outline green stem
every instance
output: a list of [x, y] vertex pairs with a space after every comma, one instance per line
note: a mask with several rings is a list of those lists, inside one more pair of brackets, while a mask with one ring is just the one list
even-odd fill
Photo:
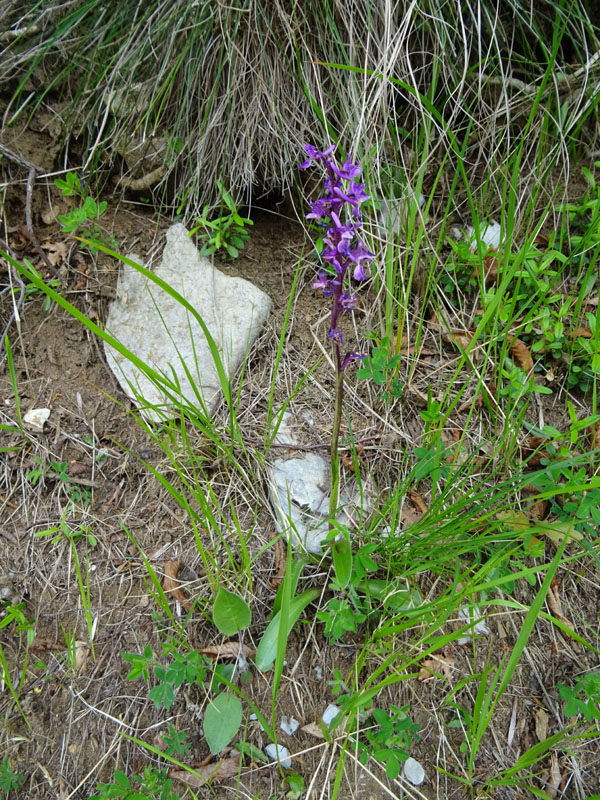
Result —
[[341, 367], [341, 358], [339, 350], [339, 345], [336, 341], [336, 392], [335, 399], [334, 420], [331, 444], [331, 486], [329, 510], [329, 521], [328, 526], [330, 533], [334, 528], [335, 513], [338, 507], [339, 497], [340, 467], [338, 448], [341, 423], [343, 399], [344, 390], [343, 381], [344, 373]]

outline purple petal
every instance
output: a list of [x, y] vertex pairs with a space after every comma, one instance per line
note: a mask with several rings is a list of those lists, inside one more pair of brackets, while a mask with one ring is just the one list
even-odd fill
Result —
[[341, 370], [344, 370], [349, 363], [356, 360], [361, 360], [365, 358], [367, 354], [361, 354], [353, 352], [350, 352], [346, 354], [341, 366]]
[[358, 263], [355, 268], [353, 273], [355, 281], [361, 281], [367, 279], [367, 275], [365, 274], [364, 269], [361, 263]]

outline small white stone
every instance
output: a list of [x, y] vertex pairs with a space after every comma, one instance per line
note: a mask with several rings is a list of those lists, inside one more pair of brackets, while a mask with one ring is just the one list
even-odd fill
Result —
[[299, 728], [300, 724], [298, 720], [291, 716], [285, 716], [285, 715], [281, 717], [280, 728], [285, 734], [289, 736], [293, 734]]
[[[489, 635], [490, 631], [488, 626], [479, 609], [475, 607], [469, 607], [465, 606], [458, 609], [458, 616], [466, 622], [474, 623], [472, 630], [474, 634], [483, 635]], [[472, 636], [466, 636], [459, 638], [458, 643], [460, 645], [468, 644], [471, 640]]]
[[271, 760], [275, 761], [279, 760], [283, 768], [290, 768], [292, 765], [292, 760], [288, 749], [281, 745], [272, 744], [266, 745], [265, 751]]
[[473, 226], [469, 226], [466, 230], [465, 235], [468, 240], [473, 240], [470, 248], [474, 253], [477, 249], [477, 240], [481, 241], [489, 249], [499, 250], [501, 247], [501, 225], [493, 220], [490, 224], [483, 223], [479, 229], [479, 235]]
[[23, 419], [26, 423], [40, 430], [43, 430], [44, 424], [49, 418], [51, 411], [47, 408], [38, 408], [36, 409], [32, 409], [24, 414]]
[[410, 756], [404, 764], [403, 771], [403, 775], [409, 782], [415, 786], [421, 785], [424, 781], [426, 776], [423, 767], [418, 761], [411, 757]]
[[317, 680], [322, 681], [323, 679], [323, 671], [321, 665], [318, 664], [313, 667], [313, 669], [316, 675]]
[[341, 713], [341, 709], [334, 704], [329, 704], [325, 710], [322, 716], [322, 720], [327, 726], [334, 720], [337, 715]]

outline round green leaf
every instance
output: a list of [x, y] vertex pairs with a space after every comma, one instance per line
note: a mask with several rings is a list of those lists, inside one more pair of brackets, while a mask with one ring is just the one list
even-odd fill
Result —
[[237, 733], [240, 727], [242, 719], [242, 707], [240, 701], [235, 695], [227, 693], [220, 693], [209, 704], [204, 715], [203, 726], [204, 733], [211, 752], [214, 756], [222, 751], [231, 741]]
[[236, 594], [220, 587], [217, 594], [213, 607], [213, 619], [214, 623], [221, 633], [227, 636], [233, 636], [241, 630], [249, 626], [251, 619], [251, 610], [244, 600]]

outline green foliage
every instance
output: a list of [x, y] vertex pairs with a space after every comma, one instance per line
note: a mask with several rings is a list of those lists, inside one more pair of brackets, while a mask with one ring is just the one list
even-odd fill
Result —
[[4, 794], [8, 795], [13, 790], [17, 791], [21, 785], [25, 780], [25, 776], [19, 774], [14, 771], [9, 757], [6, 757], [0, 764], [0, 790]]
[[154, 657], [151, 645], [147, 645], [142, 654], [123, 653], [123, 659], [132, 665], [126, 679], [133, 680], [142, 677], [147, 683], [150, 679], [150, 674], [152, 671], [158, 682], [149, 692], [149, 696], [158, 710], [162, 705], [167, 711], [175, 700], [176, 690], [180, 688], [184, 682], [202, 686], [213, 665], [212, 661], [196, 650], [183, 653], [176, 647], [174, 642], [163, 644], [163, 651], [172, 657], [172, 661], [166, 668]]
[[83, 190], [79, 178], [75, 173], [68, 172], [64, 179], [58, 178], [53, 182], [61, 191], [63, 196], [76, 196], [81, 202], [80, 208], [73, 209], [68, 215], [59, 215], [59, 220], [62, 225], [62, 231], [66, 233], [74, 233], [93, 242], [88, 245], [92, 253], [97, 252], [94, 243], [114, 247], [119, 246], [114, 237], [105, 235], [102, 230], [99, 221], [107, 209], [107, 201], [98, 202]]
[[78, 484], [72, 480], [68, 473], [68, 462], [64, 461], [58, 462], [53, 459], [47, 467], [39, 457], [35, 456], [32, 458], [41, 466], [28, 472], [27, 479], [35, 486], [41, 478], [49, 475], [59, 481], [72, 504], [86, 508], [90, 503], [92, 496], [91, 488]]
[[230, 637], [249, 626], [251, 621], [251, 610], [245, 601], [238, 595], [220, 586], [213, 607], [213, 620], [215, 625], [223, 635]]
[[294, 597], [290, 604], [287, 615], [287, 626], [282, 622], [282, 610], [277, 611], [264, 633], [256, 652], [255, 659], [256, 666], [262, 673], [271, 670], [276, 657], [278, 644], [281, 636], [286, 640], [293, 627], [306, 607], [317, 598], [320, 592], [316, 589], [310, 589]]
[[221, 198], [221, 208], [225, 208], [226, 212], [216, 219], [210, 220], [210, 206], [205, 206], [201, 217], [196, 219], [197, 225], [190, 232], [190, 236], [204, 229], [197, 235], [202, 245], [200, 255], [205, 256], [220, 251], [222, 258], [226, 257], [237, 258], [240, 250], [244, 248], [245, 242], [249, 239], [250, 235], [245, 226], [252, 226], [254, 221], [240, 216], [233, 199], [222, 183], [217, 180], [217, 184]]
[[[25, 284], [25, 300], [31, 300], [43, 297], [43, 309], [45, 312], [49, 311], [52, 305], [52, 299], [36, 285], [30, 281]], [[60, 292], [61, 288], [61, 281], [55, 277], [47, 280], [47, 285], [55, 291]], [[27, 259], [24, 259], [24, 262], [32, 273], [41, 279], [41, 277], [39, 273]]]
[[361, 361], [361, 365], [356, 372], [357, 377], [364, 380], [371, 380], [379, 387], [383, 387], [378, 396], [389, 404], [402, 396], [404, 385], [396, 375], [397, 367], [401, 360], [399, 355], [390, 355], [390, 343], [388, 337], [384, 337], [378, 344], [375, 334], [371, 333], [370, 338], [375, 339], [376, 344], [373, 348], [370, 355], [368, 355]]
[[374, 727], [366, 729], [363, 734], [368, 742], [356, 741], [360, 761], [363, 765], [367, 764], [369, 757], [374, 758], [385, 765], [387, 777], [392, 780], [398, 777], [402, 762], [406, 761], [409, 757], [412, 744], [419, 739], [417, 732], [420, 726], [412, 721], [408, 714], [408, 706], [401, 708], [391, 705], [388, 711], [376, 708], [370, 713], [375, 724]]
[[113, 783], [98, 783], [96, 787], [97, 794], [89, 798], [89, 800], [107, 800], [118, 797], [122, 800], [179, 800], [179, 796], [172, 791], [173, 781], [168, 778], [167, 770], [160, 770], [152, 766], [147, 766], [142, 775], [135, 775], [133, 784], [124, 772], [119, 770], [115, 771]]
[[566, 701], [564, 711], [566, 717], [573, 717], [581, 713], [588, 723], [595, 719], [600, 720], [600, 673], [590, 672], [581, 677], [572, 688], [562, 684], [557, 684], [560, 698]]
[[15, 605], [3, 599], [0, 603], [0, 630], [13, 626], [15, 631], [21, 633], [26, 632], [27, 644], [31, 645], [35, 637], [35, 629], [33, 621], [29, 620], [24, 612], [25, 606], [24, 602]]
[[347, 633], [357, 633], [357, 625], [365, 621], [368, 616], [361, 610], [362, 602], [356, 594], [354, 597], [333, 597], [328, 600], [326, 610], [317, 612], [316, 618], [325, 623], [324, 634], [334, 644]]
[[242, 719], [242, 707], [238, 698], [233, 694], [222, 692], [209, 702], [203, 718], [203, 731], [212, 754], [215, 755], [219, 753], [229, 744], [240, 728]]
[[187, 734], [183, 731], [178, 731], [170, 722], [167, 733], [162, 734], [161, 738], [162, 742], [162, 749], [165, 754], [173, 756], [184, 757], [189, 754], [191, 746], [187, 740]]
[[287, 773], [283, 779], [283, 782], [288, 784], [289, 788], [285, 796], [289, 800], [299, 800], [303, 795], [306, 790], [305, 782], [302, 776], [295, 772], [292, 771]]
[[75, 544], [84, 539], [90, 547], [96, 547], [98, 543], [97, 538], [92, 534], [90, 526], [80, 526], [71, 528], [67, 522], [65, 513], [59, 525], [55, 525], [50, 528], [35, 532], [33, 537], [41, 538], [53, 535], [52, 544], [56, 544], [63, 538]]

